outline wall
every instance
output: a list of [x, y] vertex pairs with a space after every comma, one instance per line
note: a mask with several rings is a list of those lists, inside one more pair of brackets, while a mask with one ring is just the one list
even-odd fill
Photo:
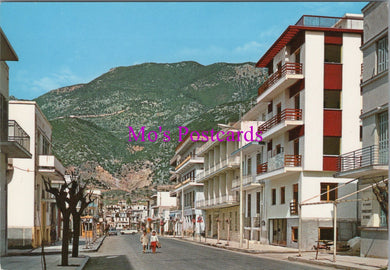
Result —
[[306, 31], [305, 36], [304, 64], [305, 90], [304, 106], [305, 114], [304, 116], [305, 130], [310, 130], [310, 132], [305, 132], [304, 141], [303, 165], [305, 170], [322, 170], [323, 144], [323, 89], [324, 67], [324, 32], [314, 32]]

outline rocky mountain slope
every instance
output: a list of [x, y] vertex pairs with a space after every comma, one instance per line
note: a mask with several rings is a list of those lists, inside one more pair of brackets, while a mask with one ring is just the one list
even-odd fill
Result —
[[[226, 123], [238, 119], [240, 104], [243, 104], [243, 110], [249, 109], [248, 105], [256, 94], [258, 87], [264, 79], [263, 70], [255, 68], [253, 63], [232, 64], [220, 63], [205, 66], [195, 62], [182, 62], [169, 64], [148, 63], [134, 66], [114, 68], [89, 83], [65, 87], [48, 92], [36, 99], [42, 110], [53, 125], [54, 152], [61, 160], [65, 166], [76, 166], [107, 188], [129, 191], [147, 186], [153, 183], [158, 184], [167, 183], [169, 176], [169, 161], [173, 154], [178, 137], [178, 126], [186, 126], [193, 130], [215, 128], [216, 123]], [[171, 139], [168, 143], [159, 138], [156, 142], [144, 141], [129, 141], [129, 125], [136, 131], [145, 126], [145, 134], [152, 130], [156, 131], [160, 129], [170, 131]]]

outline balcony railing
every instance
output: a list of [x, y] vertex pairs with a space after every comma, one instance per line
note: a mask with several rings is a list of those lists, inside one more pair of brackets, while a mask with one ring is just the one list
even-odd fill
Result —
[[19, 125], [15, 120], [8, 120], [8, 141], [12, 141], [17, 142], [17, 143], [28, 151], [30, 150], [30, 137]]
[[388, 165], [388, 148], [381, 148], [377, 145], [374, 145], [367, 147], [347, 153], [339, 156], [338, 159], [338, 164], [337, 164], [339, 172], [343, 172], [364, 167], [368, 166], [379, 165]]
[[303, 15], [296, 24], [298, 26], [321, 27], [330, 28], [334, 28], [357, 29], [362, 29], [363, 23], [363, 18], [349, 17], [335, 17], [321, 16], [307, 15]]
[[276, 125], [286, 120], [302, 120], [302, 109], [285, 109], [280, 113], [274, 116], [270, 119], [261, 125], [259, 126], [258, 131], [264, 133]]
[[290, 202], [290, 215], [298, 215], [298, 202], [296, 201], [292, 201], [294, 202]]
[[281, 68], [281, 69], [275, 72], [260, 86], [258, 90], [258, 94], [259, 96], [263, 93], [270, 87], [275, 84], [278, 80], [288, 74], [290, 75], [301, 74], [302, 74], [302, 63], [292, 63], [286, 62]]
[[270, 158], [269, 158], [268, 162], [264, 163], [258, 165], [257, 169], [257, 173], [260, 174], [273, 171], [285, 167], [298, 167], [302, 166], [301, 163], [302, 156], [300, 155], [285, 155], [282, 153], [280, 153], [276, 155]]
[[227, 194], [229, 195], [225, 195], [218, 197], [205, 200], [202, 200], [196, 201], [196, 207], [199, 208], [216, 206], [221, 205], [237, 203], [239, 202], [239, 197], [234, 194]]
[[267, 172], [268, 162], [267, 162], [257, 165], [257, 174], [261, 174], [262, 173]]

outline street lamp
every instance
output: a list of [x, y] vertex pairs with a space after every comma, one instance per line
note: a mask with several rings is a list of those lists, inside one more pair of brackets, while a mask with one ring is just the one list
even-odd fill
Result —
[[[240, 219], [239, 230], [239, 240], [240, 248], [244, 247], [243, 246], [243, 199], [243, 171], [242, 164], [243, 160], [242, 145], [242, 140], [240, 140], [241, 147], [239, 144], [240, 156], [240, 193], [239, 212]], [[217, 124], [219, 127], [232, 129], [237, 130], [239, 131], [240, 129], [229, 125], [223, 124]]]

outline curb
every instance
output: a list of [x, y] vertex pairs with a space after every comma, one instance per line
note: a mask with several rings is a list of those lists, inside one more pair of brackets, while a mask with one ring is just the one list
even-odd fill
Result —
[[202, 242], [198, 242], [186, 239], [178, 238], [171, 238], [169, 239], [174, 239], [176, 240], [189, 242], [194, 244], [198, 244], [202, 245], [215, 247], [223, 249], [225, 249], [238, 252], [253, 254], [284, 254], [288, 253], [295, 254], [298, 252], [296, 251], [265, 251], [245, 249], [237, 248], [223, 245], [219, 244], [206, 243]]
[[[365, 270], [368, 268], [364, 267], [346, 266], [330, 262], [327, 262], [315, 260], [306, 259], [297, 257], [288, 257], [288, 260], [291, 261], [299, 262], [308, 264], [312, 264], [317, 265], [331, 267], [338, 269], [353, 270]], [[375, 267], [378, 269], [382, 269], [379, 267], [375, 266], [371, 266], [371, 267]]]
[[90, 252], [97, 252], [100, 248], [102, 244], [106, 237], [106, 235], [104, 235], [103, 238], [95, 249], [87, 250], [79, 250], [79, 252], [87, 253]]
[[82, 264], [81, 262], [80, 266], [75, 270], [81, 270], [85, 267], [88, 262], [90, 258], [89, 256], [85, 256], [85, 259], [84, 260]]

